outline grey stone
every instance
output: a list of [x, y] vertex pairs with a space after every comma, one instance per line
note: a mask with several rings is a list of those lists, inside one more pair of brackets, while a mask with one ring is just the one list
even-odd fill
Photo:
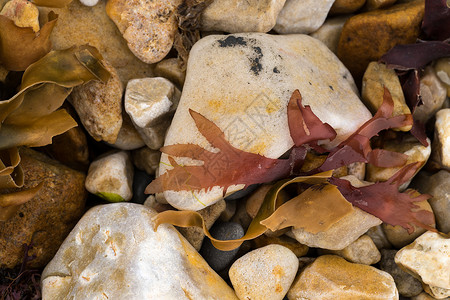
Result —
[[[199, 252], [208, 263], [212, 269], [218, 272], [224, 269], [229, 266], [239, 250], [239, 247], [233, 250], [227, 251], [222, 251], [214, 247], [209, 238], [203, 242], [200, 252]], [[217, 223], [211, 228], [210, 232], [213, 237], [220, 240], [228, 240], [237, 239], [241, 238], [244, 234], [244, 230], [240, 224], [232, 222], [227, 222], [225, 223]]]
[[362, 236], [348, 246], [341, 250], [322, 250], [318, 253], [328, 253], [338, 255], [344, 258], [348, 261], [361, 264], [370, 265], [377, 263], [380, 259], [381, 255], [376, 246], [370, 237], [366, 235], [362, 235]]
[[380, 269], [388, 273], [393, 277], [398, 290], [400, 295], [407, 297], [412, 297], [417, 295], [422, 292], [422, 285], [420, 281], [415, 278], [398, 267], [394, 260], [397, 250], [382, 249], [381, 254]]
[[132, 160], [135, 167], [146, 172], [146, 173], [150, 175], [154, 175], [159, 165], [161, 153], [160, 151], [151, 149], [147, 147], [143, 147], [132, 151]]
[[327, 19], [320, 28], [310, 34], [313, 37], [323, 42], [333, 53], [337, 53], [337, 48], [341, 32], [344, 25], [349, 16], [345, 16], [343, 17], [336, 17]]

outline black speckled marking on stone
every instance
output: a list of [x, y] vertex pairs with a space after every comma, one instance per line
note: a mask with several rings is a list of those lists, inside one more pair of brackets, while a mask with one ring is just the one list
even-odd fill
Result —
[[260, 71], [262, 71], [263, 67], [260, 60], [263, 56], [263, 54], [261, 48], [256, 46], [253, 46], [254, 53], [257, 54], [253, 57], [249, 58], [251, 65], [251, 70], [255, 75], [259, 75]]
[[273, 73], [278, 73], [276, 74], [280, 73], [280, 72], [277, 67], [274, 67], [273, 69]]
[[242, 46], [246, 46], [247, 45], [247, 41], [242, 37], [236, 37], [231, 35], [225, 38], [226, 39], [218, 40], [219, 46], [220, 47], [224, 48], [227, 47]]
[[329, 85], [329, 87], [333, 92], [334, 90], [333, 86]]

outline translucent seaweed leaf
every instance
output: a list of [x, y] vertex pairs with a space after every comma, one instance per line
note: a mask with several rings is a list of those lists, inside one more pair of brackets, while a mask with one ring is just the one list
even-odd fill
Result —
[[43, 181], [35, 187], [29, 189], [11, 193], [4, 194], [0, 194], [0, 221], [6, 221], [16, 213], [20, 205], [29, 201], [39, 192], [43, 185]]

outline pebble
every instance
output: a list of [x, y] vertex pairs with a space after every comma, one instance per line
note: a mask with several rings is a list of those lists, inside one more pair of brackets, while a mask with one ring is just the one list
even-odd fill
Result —
[[100, 1], [98, 0], [80, 0], [81, 3], [86, 6], [94, 6]]
[[134, 173], [132, 188], [133, 190], [133, 195], [132, 202], [140, 204], [143, 204], [146, 200], [148, 196], [144, 192], [149, 183], [152, 181], [152, 177], [145, 172], [140, 170], [135, 170]]
[[423, 286], [425, 291], [425, 292], [432, 296], [432, 298], [439, 299], [446, 299], [448, 300], [450, 296], [450, 289], [447, 289], [429, 285], [424, 284]]
[[337, 255], [342, 257], [346, 259], [347, 261], [366, 265], [371, 265], [377, 263], [381, 259], [381, 255], [376, 246], [372, 240], [368, 235], [363, 235], [348, 246], [341, 250], [323, 250], [318, 253], [328, 253]]
[[122, 103], [123, 87], [116, 71], [107, 61], [102, 62], [111, 75], [110, 79], [105, 83], [98, 81], [91, 81], [83, 85], [75, 87], [69, 97], [69, 101], [74, 107], [83, 125], [90, 135], [97, 141], [103, 140], [108, 143], [114, 144], [122, 126]]
[[399, 294], [405, 297], [413, 297], [419, 295], [423, 290], [421, 282], [415, 278], [398, 267], [394, 260], [397, 251], [395, 250], [382, 249], [381, 254], [380, 269], [390, 274], [393, 278], [397, 287]]
[[[383, 149], [402, 153], [408, 156], [407, 160], [406, 165], [412, 163], [421, 162], [423, 167], [428, 160], [430, 156], [431, 152], [431, 144], [429, 139], [427, 139], [429, 146], [424, 146], [413, 137], [412, 137], [407, 137], [402, 140], [400, 144], [397, 140], [385, 140], [383, 143]], [[366, 168], [366, 180], [371, 182], [386, 181], [403, 167], [399, 167], [381, 168], [367, 163]], [[401, 191], [405, 190], [413, 178], [417, 173], [421, 169], [419, 168], [415, 174], [406, 182], [398, 187]]]
[[433, 232], [428, 231], [415, 240], [413, 243], [399, 250], [395, 257], [395, 262], [403, 269], [415, 277], [420, 279], [425, 284], [446, 289], [450, 289], [450, 279], [449, 275], [450, 265], [450, 239]]
[[393, 247], [392, 246], [388, 240], [384, 231], [382, 225], [378, 225], [371, 228], [366, 232], [367, 235], [371, 237], [372, 241], [374, 242], [378, 250], [385, 249], [390, 249]]
[[336, 0], [333, 4], [330, 10], [330, 15], [346, 14], [350, 14], [360, 9], [365, 4], [366, 0]]
[[450, 97], [450, 58], [441, 58], [435, 62], [434, 69], [435, 67], [436, 74], [443, 84], [446, 86], [447, 90], [447, 96]]
[[152, 218], [156, 215], [155, 211], [142, 205], [131, 203], [115, 203], [93, 207], [87, 212], [71, 232], [55, 256], [42, 273], [42, 291], [43, 299], [73, 299], [84, 298], [88, 295], [90, 299], [233, 299], [237, 299], [233, 291], [220, 276], [215, 273], [189, 243], [171, 225], [163, 224], [155, 232]]
[[423, 104], [419, 106], [417, 106], [413, 114], [414, 119], [420, 121], [424, 124], [431, 118], [435, 116], [436, 112], [442, 107], [447, 97], [447, 90], [445, 86], [437, 76], [435, 71], [433, 67], [428, 66], [425, 70], [424, 73], [420, 79], [420, 89], [421, 97]]
[[450, 116], [450, 108], [448, 108], [439, 110], [436, 114], [435, 131], [435, 137], [433, 141], [433, 149], [432, 160], [436, 162], [444, 169], [450, 171]]
[[275, 27], [273, 29], [280, 34], [293, 34], [295, 33], [308, 34], [315, 31], [323, 24], [332, 5], [335, 0], [326, 0], [322, 1], [306, 0], [302, 1], [292, 0], [286, 0], [285, 4], [278, 16]]
[[299, 265], [298, 260], [294, 253], [287, 248], [280, 245], [273, 244], [265, 247], [254, 250], [244, 255], [234, 262], [229, 271], [229, 275], [237, 296], [241, 299], [261, 299], [282, 300], [286, 294], [294, 279]]
[[143, 128], [139, 127], [135, 127], [140, 136], [144, 142], [146, 146], [153, 150], [159, 150], [163, 146], [167, 130], [171, 123], [171, 119], [165, 120], [158, 124], [151, 127]]
[[381, 224], [381, 220], [355, 207], [353, 212], [346, 216], [326, 230], [315, 234], [305, 231], [303, 228], [291, 229], [297, 241], [310, 247], [314, 247], [332, 250], [341, 250], [348, 246], [356, 240], [370, 228], [377, 225]]
[[153, 150], [147, 147], [143, 147], [133, 151], [131, 153], [134, 166], [140, 170], [145, 171], [149, 175], [154, 175], [156, 171], [159, 166], [160, 157], [161, 155], [161, 151]]
[[299, 299], [319, 299], [323, 300], [332, 299], [357, 299], [361, 300], [386, 299], [399, 299], [398, 293], [392, 276], [387, 273], [370, 266], [360, 264], [350, 263], [338, 256], [332, 255], [325, 255], [319, 257], [311, 264], [304, 269], [297, 277], [288, 293], [288, 300]]
[[124, 111], [122, 111], [122, 125], [120, 129], [116, 140], [114, 144], [108, 144], [111, 146], [118, 149], [125, 150], [134, 150], [146, 146], [140, 135], [137, 131], [132, 122], [128, 114]]
[[[306, 35], [270, 35], [258, 33], [243, 33], [228, 35], [210, 35], [197, 42], [191, 50], [187, 68], [187, 76], [178, 108], [166, 137], [165, 145], [181, 143], [193, 143], [209, 149], [209, 144], [204, 137], [200, 135], [189, 113], [189, 108], [202, 114], [223, 130], [227, 138], [238, 128], [240, 133], [231, 140], [231, 144], [243, 150], [277, 159], [293, 146], [289, 132], [287, 122], [286, 106], [294, 90], [299, 89], [303, 97], [304, 105], [308, 104], [320, 119], [334, 127], [338, 133], [337, 138], [331, 143], [326, 142], [324, 146], [330, 147], [341, 141], [372, 116], [356, 94], [356, 88], [350, 74], [329, 49], [319, 41]], [[179, 209], [197, 210], [203, 207], [202, 203], [209, 205], [223, 198], [223, 188], [214, 186], [209, 192], [199, 191], [194, 198], [190, 191], [175, 192], [171, 191], [164, 192], [164, 196], [171, 205]], [[231, 193], [243, 188], [235, 186], [228, 189], [227, 193]], [[162, 154], [161, 163], [168, 163], [167, 155]], [[167, 166], [161, 165], [159, 175], [167, 171]], [[186, 163], [184, 159], [179, 159], [179, 163]]]
[[222, 222], [229, 222], [236, 212], [237, 205], [235, 200], [229, 200], [227, 201], [226, 202], [226, 207], [224, 211], [221, 214], [219, 218]]
[[202, 31], [222, 31], [230, 33], [251, 32], [268, 32], [275, 26], [277, 17], [285, 4], [286, 0], [262, 0], [258, 1], [236, 0], [215, 0], [202, 12], [201, 25]]
[[[216, 221], [220, 216], [225, 209], [226, 205], [225, 201], [221, 200], [210, 206], [198, 211], [198, 212], [203, 218], [206, 226], [209, 231]], [[176, 227], [179, 231], [191, 244], [197, 251], [200, 251], [205, 236], [202, 228], [196, 227]]]
[[365, 177], [366, 169], [366, 164], [362, 162], [356, 162], [351, 164], [350, 163], [347, 167], [348, 176], [349, 175], [355, 176], [358, 180], [363, 181]]
[[[383, 223], [382, 226], [387, 238], [392, 245], [398, 249], [403, 247], [413, 242], [414, 240], [425, 232], [427, 230], [412, 223], [414, 230], [412, 233], [408, 233], [408, 231], [399, 225], [395, 226]], [[416, 205], [420, 207], [421, 210], [427, 211], [433, 213], [433, 211], [430, 205], [427, 200], [419, 202], [415, 202]], [[420, 196], [419, 192], [415, 191], [413, 197]], [[426, 224], [435, 227], [434, 222], [431, 224]]]
[[84, 188], [85, 174], [69, 168], [39, 152], [26, 148], [20, 148], [21, 164], [24, 174], [24, 190], [35, 186], [42, 181], [43, 186], [33, 199], [21, 205], [18, 211], [8, 220], [0, 223], [0, 268], [12, 268], [21, 264], [23, 260], [23, 244], [32, 245], [33, 247], [28, 254], [36, 257], [28, 262], [27, 266], [31, 268], [40, 268], [46, 265], [55, 254], [67, 235], [83, 213], [87, 194]]
[[342, 29], [346, 21], [348, 20], [349, 16], [345, 16], [341, 17], [336, 17], [327, 19], [320, 28], [310, 34], [310, 36], [314, 37], [322, 42], [334, 53], [336, 53]]
[[142, 61], [149, 64], [156, 63], [162, 60], [168, 53], [172, 47], [177, 27], [176, 13], [176, 8], [181, 2], [180, 0], [160, 1], [154, 1], [138, 0], [134, 1], [118, 0], [109, 0], [106, 5], [106, 12], [111, 19], [117, 26], [126, 41], [129, 48], [134, 55]]
[[[374, 62], [370, 62], [364, 74], [362, 81], [362, 98], [364, 102], [374, 115], [375, 114], [383, 102], [384, 88], [388, 89], [392, 97], [394, 107], [392, 116], [395, 116], [407, 114], [412, 114], [406, 103], [401, 84], [395, 70], [387, 68], [385, 64]], [[411, 129], [412, 125], [399, 128], [403, 131], [408, 131]]]
[[184, 84], [186, 73], [186, 71], [181, 69], [177, 58], [167, 58], [159, 62], [155, 65], [154, 72], [156, 76], [163, 77], [174, 83], [177, 87], [177, 88], [181, 90]]
[[112, 20], [108, 17], [105, 7], [107, 1], [99, 1], [97, 5], [90, 7], [84, 5], [79, 1], [73, 1], [65, 7], [61, 8], [53, 8], [39, 7], [42, 16], [46, 15], [52, 10], [58, 15], [58, 19], [50, 37], [53, 50], [60, 50], [69, 48], [74, 45], [81, 45], [88, 44], [97, 48], [104, 58], [107, 61], [115, 68], [122, 83], [124, 86], [131, 79], [136, 78], [149, 77], [153, 76], [152, 67], [138, 59], [129, 49], [126, 42]]
[[103, 198], [108, 201], [113, 202], [130, 201], [133, 195], [132, 185], [133, 181], [133, 167], [130, 158], [129, 153], [124, 151], [111, 153], [97, 159], [91, 163], [88, 172], [85, 185], [87, 190], [91, 193]]
[[417, 0], [411, 2], [399, 4], [393, 6], [387, 9], [373, 11], [359, 14], [352, 17], [345, 23], [340, 38], [337, 55], [350, 71], [354, 77], [356, 82], [359, 83], [368, 65], [371, 61], [377, 61], [384, 54], [394, 46], [400, 44], [407, 44], [414, 43], [418, 37], [424, 12], [424, 0]]
[[6, 3], [1, 10], [0, 15], [2, 15], [13, 21], [17, 27], [31, 27], [35, 33], [40, 30], [39, 21], [39, 11], [37, 7], [32, 3], [25, 0], [11, 0]]
[[125, 95], [125, 110], [130, 116], [136, 127], [143, 128], [147, 128], [157, 125], [170, 118], [174, 113], [177, 107], [181, 93], [171, 82], [164, 78], [160, 77], [153, 78], [143, 78], [130, 80], [127, 85]]
[[[235, 257], [239, 250], [239, 247], [233, 250], [229, 251], [223, 251], [219, 250], [212, 245], [210, 239], [206, 239], [203, 243], [201, 248], [199, 252], [214, 271], [218, 272], [224, 270], [228, 266], [229, 266]], [[218, 222], [212, 227], [210, 231], [211, 235], [217, 239], [222, 240], [229, 240], [238, 239], [244, 236], [244, 230], [240, 224], [232, 222]]]
[[433, 196], [432, 198], [428, 200], [432, 208], [435, 215], [436, 223], [436, 228], [440, 231], [446, 233], [450, 233], [450, 184], [449, 186], [450, 178], [450, 174], [447, 170], [442, 170], [430, 176], [426, 176], [420, 179], [419, 183], [416, 184], [420, 191], [424, 193], [427, 193]]

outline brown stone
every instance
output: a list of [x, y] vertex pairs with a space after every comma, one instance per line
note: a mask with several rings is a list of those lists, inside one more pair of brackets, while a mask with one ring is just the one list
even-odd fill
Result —
[[363, 235], [348, 246], [341, 250], [320, 250], [319, 253], [330, 254], [334, 254], [340, 256], [344, 258], [348, 261], [361, 264], [370, 265], [377, 263], [381, 259], [381, 255], [372, 239], [367, 235]]
[[109, 79], [106, 83], [99, 81], [91, 81], [83, 85], [75, 87], [69, 98], [70, 103], [73, 105], [78, 114], [83, 125], [90, 135], [97, 141], [104, 141], [112, 144], [116, 142], [120, 130], [122, 126], [122, 102], [123, 86], [114, 67], [105, 61], [103, 63], [112, 76]]
[[11, 268], [21, 263], [23, 256], [23, 244], [32, 244], [33, 248], [28, 255], [36, 255], [35, 259], [29, 262], [29, 267], [43, 267], [51, 260], [61, 244], [83, 213], [87, 193], [84, 187], [85, 175], [69, 168], [57, 162], [38, 152], [23, 147], [20, 151], [25, 179], [24, 189], [35, 186], [43, 181], [44, 185], [35, 197], [21, 206], [14, 216], [6, 222], [0, 222], [0, 267], [6, 267]]
[[418, 0], [413, 2], [395, 5], [385, 10], [378, 10], [360, 14], [350, 18], [344, 26], [338, 46], [337, 55], [352, 74], [357, 84], [361, 82], [362, 76], [370, 61], [377, 61], [384, 54], [394, 46], [400, 44], [406, 44], [415, 42], [420, 32], [420, 27], [424, 12], [424, 0]]
[[[398, 225], [394, 226], [384, 223], [383, 222], [382, 226], [387, 238], [392, 245], [398, 249], [403, 247], [413, 242], [414, 240], [425, 232], [426, 232], [426, 229], [420, 227], [412, 223], [414, 230], [410, 235], [406, 229]], [[430, 205], [427, 200], [419, 202], [415, 202], [415, 205], [419, 206], [421, 210], [424, 210], [433, 213], [433, 211]], [[414, 192], [413, 196], [415, 197], [421, 194], [418, 192]], [[435, 227], [435, 223], [431, 224], [426, 224]]]
[[323, 300], [330, 299], [356, 299], [361, 300], [365, 299], [369, 300], [378, 299], [398, 299], [398, 293], [392, 276], [387, 273], [370, 266], [346, 262], [346, 260], [338, 256], [332, 255], [325, 255], [319, 257], [310, 265], [305, 268], [296, 278], [288, 293], [288, 299], [319, 299]]
[[330, 15], [345, 14], [353, 13], [359, 9], [365, 4], [366, 0], [336, 0], [330, 10]]
[[145, 63], [156, 63], [163, 59], [168, 53], [172, 47], [177, 27], [177, 23], [175, 14], [177, 5], [181, 4], [181, 0], [157, 1], [136, 0], [132, 1], [122, 0], [108, 0], [106, 6], [106, 12], [110, 18], [114, 21], [126, 41], [129, 48], [133, 54]]
[[181, 68], [177, 58], [168, 58], [170, 59], [165, 59], [156, 64], [154, 71], [155, 75], [160, 77], [164, 77], [172, 82], [181, 90], [184, 84], [186, 73], [186, 71]]
[[92, 7], [88, 7], [81, 4], [80, 1], [72, 1], [69, 5], [63, 8], [39, 8], [41, 16], [46, 16], [51, 9], [59, 15], [58, 20], [54, 28], [50, 37], [52, 43], [53, 49], [57, 50], [69, 48], [74, 45], [83, 45], [88, 43], [97, 48], [104, 57], [112, 66], [116, 68], [122, 83], [126, 84], [129, 79], [143, 77], [151, 77], [153, 67], [141, 61], [128, 49], [127, 44], [122, 35], [114, 23], [108, 16], [105, 9], [106, 1], [101, 1], [96, 5]]

